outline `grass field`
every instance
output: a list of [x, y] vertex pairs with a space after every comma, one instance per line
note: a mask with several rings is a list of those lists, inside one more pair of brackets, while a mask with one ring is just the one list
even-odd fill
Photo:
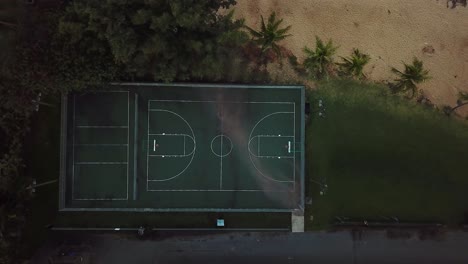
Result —
[[[464, 214], [468, 213], [468, 179], [467, 175], [468, 147], [468, 125], [448, 118], [440, 113], [386, 94], [384, 87], [347, 81], [332, 81], [327, 83], [323, 83], [318, 91], [311, 92], [310, 97], [311, 102], [316, 105], [319, 98], [325, 102], [326, 114], [325, 118], [313, 117], [307, 126], [306, 178], [308, 182], [306, 195], [313, 197], [313, 205], [307, 209], [306, 223], [309, 229], [324, 229], [333, 221], [335, 216], [342, 216], [383, 220], [382, 216], [396, 216], [402, 221], [440, 221], [453, 225], [464, 221]], [[327, 182], [328, 188], [324, 196], [319, 195], [320, 185], [314, 182]], [[310, 215], [314, 216], [314, 221], [310, 222]]]

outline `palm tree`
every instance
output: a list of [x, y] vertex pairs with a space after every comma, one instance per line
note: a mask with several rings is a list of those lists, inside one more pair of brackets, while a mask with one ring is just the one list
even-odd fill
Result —
[[331, 39], [325, 44], [320, 38], [316, 36], [316, 46], [315, 50], [312, 50], [307, 47], [308, 46], [304, 47], [304, 51], [306, 54], [306, 58], [303, 63], [305, 68], [314, 78], [319, 79], [323, 78], [324, 76], [328, 76], [331, 70], [333, 63], [333, 56], [338, 48], [338, 46], [334, 46]]
[[448, 106], [448, 109], [445, 110], [446, 114], [450, 116], [455, 110], [466, 105], [468, 105], [468, 93], [460, 92], [458, 97], [457, 104], [455, 107], [452, 107]]
[[261, 16], [261, 28], [259, 32], [247, 26], [245, 26], [249, 31], [253, 37], [254, 42], [258, 44], [261, 48], [262, 54], [264, 54], [267, 50], [271, 49], [275, 52], [278, 57], [281, 57], [281, 51], [280, 46], [276, 43], [282, 40], [291, 35], [286, 33], [291, 29], [291, 25], [284, 28], [280, 28], [280, 25], [283, 21], [283, 19], [276, 20], [276, 14], [274, 11], [269, 17], [266, 25], [263, 16]]
[[339, 66], [342, 73], [347, 76], [352, 76], [358, 79], [362, 79], [365, 78], [363, 71], [364, 66], [370, 61], [370, 57], [368, 54], [362, 53], [357, 49], [353, 49], [353, 51], [350, 57], [346, 58], [347, 57], [342, 57], [340, 58], [344, 61], [341, 63], [337, 63], [338, 67]]
[[403, 72], [397, 69], [392, 67], [391, 71], [396, 74], [400, 77], [396, 79], [394, 84], [392, 84], [392, 87], [395, 92], [404, 92], [411, 91], [411, 95], [410, 98], [413, 98], [418, 89], [416, 85], [426, 80], [430, 79], [429, 71], [424, 69], [422, 61], [414, 57], [412, 64], [407, 64], [403, 62], [405, 68]]

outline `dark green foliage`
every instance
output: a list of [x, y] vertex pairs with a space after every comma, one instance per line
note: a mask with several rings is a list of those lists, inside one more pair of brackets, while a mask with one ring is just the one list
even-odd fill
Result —
[[341, 74], [345, 76], [352, 77], [358, 79], [364, 79], [365, 77], [363, 70], [364, 66], [370, 61], [370, 57], [368, 54], [362, 53], [357, 49], [353, 49], [353, 51], [350, 57], [341, 57], [342, 61], [341, 63], [337, 63], [337, 64], [340, 68]]
[[139, 78], [168, 81], [193, 79], [220, 78], [221, 74], [220, 69], [228, 51], [238, 46], [247, 39], [245, 33], [239, 31], [243, 24], [242, 20], [232, 20], [232, 12], [227, 15], [220, 15], [217, 11], [221, 8], [227, 8], [236, 2], [232, 0], [206, 0], [198, 1], [176, 0], [146, 1], [108, 1], [104, 4], [98, 1], [90, 0], [80, 0], [71, 3], [60, 23], [60, 33], [68, 37], [71, 45], [86, 45], [93, 51], [109, 50], [115, 62], [124, 65], [126, 72], [131, 76]]
[[396, 82], [391, 85], [391, 89], [395, 92], [406, 92], [410, 91], [411, 93], [410, 98], [413, 98], [418, 90], [417, 85], [418, 84], [430, 78], [429, 71], [424, 69], [422, 61], [414, 57], [412, 64], [403, 63], [404, 67], [403, 71], [393, 68], [390, 70], [399, 77], [394, 81]]
[[292, 35], [286, 33], [291, 29], [291, 25], [284, 28], [279, 28], [284, 19], [277, 20], [275, 11], [269, 17], [266, 25], [263, 16], [261, 16], [261, 27], [259, 31], [257, 31], [251, 28], [246, 26], [246, 27], [252, 36], [255, 43], [260, 46], [262, 54], [271, 49], [273, 50], [278, 57], [282, 56], [281, 47], [276, 43]]
[[303, 48], [306, 55], [306, 58], [303, 63], [304, 67], [311, 77], [319, 80], [330, 75], [333, 70], [333, 56], [338, 48], [338, 46], [334, 46], [331, 39], [325, 44], [320, 38], [316, 36], [316, 45], [315, 50], [310, 50], [307, 46]]

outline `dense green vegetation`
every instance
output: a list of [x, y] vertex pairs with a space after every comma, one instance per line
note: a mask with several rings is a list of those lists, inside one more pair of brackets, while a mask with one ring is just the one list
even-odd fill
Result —
[[92, 0], [73, 1], [68, 7], [59, 24], [59, 29], [61, 34], [69, 37], [70, 43], [79, 46], [86, 46], [87, 51], [110, 52], [114, 61], [119, 64], [123, 65], [125, 73], [134, 78], [144, 78], [161, 81], [205, 79], [216, 80], [224, 77], [224, 64], [229, 63], [229, 55], [243, 43], [247, 40], [247, 34], [239, 30], [243, 25], [243, 20], [233, 20], [232, 13], [225, 15], [220, 15], [217, 10], [227, 8], [234, 4], [235, 0], [216, 0], [193, 1], [173, 0], [149, 1], [111, 1], [106, 4]]
[[[312, 116], [307, 127], [307, 167], [308, 195], [313, 197], [313, 206], [306, 208], [308, 229], [323, 229], [333, 222], [336, 216], [360, 219], [386, 220], [382, 216], [389, 217], [396, 216], [402, 221], [439, 221], [452, 225], [463, 223], [468, 212], [466, 165], [468, 158], [468, 125], [446, 117], [438, 111], [413, 103], [389, 93], [387, 88], [383, 86], [352, 81], [335, 80], [328, 82], [320, 83], [318, 90], [310, 93], [310, 102], [316, 106], [319, 99], [323, 100], [325, 108], [325, 117]], [[319, 193], [325, 183], [328, 187], [322, 197]], [[314, 221], [310, 223], [310, 215], [314, 216]]]

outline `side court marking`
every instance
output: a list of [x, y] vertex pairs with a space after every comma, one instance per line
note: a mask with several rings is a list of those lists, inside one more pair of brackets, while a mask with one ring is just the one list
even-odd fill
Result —
[[[72, 182], [71, 186], [72, 190], [72, 200], [106, 200], [110, 201], [115, 200], [128, 200], [129, 194], [129, 154], [130, 134], [129, 129], [130, 101], [130, 91], [104, 91], [96, 93], [127, 93], [127, 126], [101, 125], [92, 126], [84, 125], [76, 126], [76, 95], [73, 96], [73, 124], [72, 137], [73, 141], [72, 156]], [[126, 165], [126, 198], [75, 198], [74, 194], [75, 184], [75, 164], [80, 165]], [[120, 129], [123, 128], [127, 129], [127, 144], [75, 144], [75, 129]], [[119, 147], [123, 146], [126, 147], [126, 162], [110, 161], [109, 162], [103, 161], [97, 161], [75, 162], [75, 146], [98, 147]]]
[[[150, 137], [149, 128], [150, 124], [149, 123], [149, 118], [150, 112], [165, 112], [170, 113], [178, 117], [184, 121], [187, 125], [191, 131], [192, 137], [194, 144], [193, 150], [190, 155], [192, 156], [187, 166], [179, 173], [169, 178], [164, 179], [160, 180], [149, 180], [149, 168], [148, 170], [149, 164], [149, 154], [147, 150], [147, 191], [148, 189], [148, 182], [151, 181], [155, 181], [159, 182], [168, 181], [176, 178], [186, 171], [188, 169], [192, 162], [194, 158], [196, 150], [196, 144], [195, 135], [193, 130], [188, 121], [178, 114], [172, 111], [163, 109], [150, 109], [150, 101], [148, 101], [148, 143], [149, 141], [149, 135]], [[169, 134], [165, 134], [163, 135], [167, 135]]]
[[[275, 112], [265, 116], [256, 123], [252, 129], [250, 134], [249, 137], [249, 141], [247, 147], [248, 147], [249, 157], [253, 166], [260, 174], [261, 175], [267, 179], [277, 182], [291, 182], [293, 181], [278, 180], [274, 179], [263, 174], [257, 167], [252, 159], [252, 156], [254, 156], [250, 148], [250, 142], [252, 139], [252, 134], [257, 126], [264, 120], [269, 117], [278, 114], [294, 114], [294, 112]], [[277, 158], [282, 158], [280, 157], [279, 157]]]

